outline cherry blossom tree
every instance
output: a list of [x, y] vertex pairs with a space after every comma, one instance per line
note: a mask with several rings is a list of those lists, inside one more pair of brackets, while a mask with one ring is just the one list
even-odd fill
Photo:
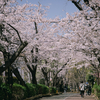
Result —
[[[14, 25], [17, 24], [21, 22], [20, 20], [22, 19], [19, 19], [19, 16], [21, 12], [18, 12], [18, 8], [17, 10], [15, 4], [14, 6], [15, 1], [13, 0], [8, 0], [10, 1], [6, 0], [8, 1], [1, 0], [0, 3], [0, 52], [2, 52], [4, 59], [4, 63], [0, 68], [0, 73], [1, 73], [7, 69], [8, 67], [9, 69], [10, 74], [12, 69], [13, 71], [13, 72], [19, 80], [20, 80], [21, 84], [25, 86], [25, 83], [21, 77], [17, 69], [16, 70], [14, 66], [13, 68], [11, 64], [16, 60], [16, 59], [24, 48], [26, 47], [28, 43], [24, 40], [22, 40], [22, 36], [21, 38], [20, 34], [22, 32], [18, 32], [21, 30], [16, 28], [18, 27], [14, 27], [19, 25]], [[22, 8], [23, 10], [25, 6], [23, 6]], [[21, 28], [20, 26], [19, 28]]]
[[[24, 4], [23, 6], [17, 5], [16, 1], [15, 0], [13, 1], [14, 0], [4, 1], [2, 0], [0, 3], [1, 7], [0, 16], [0, 32], [1, 36], [0, 39], [1, 43], [0, 46], [1, 50], [0, 50], [3, 54], [5, 62], [5, 64], [3, 64], [0, 68], [1, 69], [0, 72], [1, 73], [4, 71], [14, 62], [21, 52], [34, 37], [35, 39], [35, 35], [34, 24], [33, 25], [34, 20], [40, 21], [38, 20], [41, 20], [37, 17], [40, 16], [38, 15], [40, 7], [36, 6], [38, 5]], [[35, 8], [38, 7], [38, 10]], [[32, 8], [34, 5], [34, 9]], [[42, 14], [40, 15], [41, 17], [42, 15]], [[15, 33], [16, 31], [16, 35]], [[23, 42], [24, 41], [26, 42]], [[13, 68], [14, 70], [14, 67]], [[17, 71], [18, 73], [18, 70]]]
[[[100, 40], [99, 37], [100, 27], [99, 29], [100, 23], [100, 2], [97, 0], [71, 0], [79, 10], [78, 12], [75, 12], [73, 16], [71, 16], [68, 14], [67, 13], [66, 19], [66, 22], [70, 25], [68, 30], [69, 30], [70, 34], [71, 33], [73, 34], [69, 37], [73, 40], [71, 41], [75, 41], [74, 45], [74, 50], [79, 51], [77, 52], [82, 52], [88, 56], [87, 60], [92, 66], [93, 64], [93, 69], [94, 67], [96, 71], [98, 68], [98, 70], [96, 73], [99, 73], [100, 72], [99, 70], [98, 67], [99, 69], [99, 59], [100, 57], [99, 52], [100, 48], [99, 41]], [[68, 25], [65, 26], [68, 28]], [[66, 34], [64, 35], [68, 37]], [[65, 24], [66, 23], [62, 24], [65, 25]], [[67, 18], [68, 17], [69, 15], [69, 18]], [[70, 20], [67, 20], [68, 19]]]
[[[41, 4], [37, 5], [28, 4], [20, 5], [17, 4], [16, 1], [9, 0], [4, 2], [3, 0], [0, 3], [2, 5], [0, 13], [0, 30], [1, 38], [0, 36], [1, 46], [1, 52], [3, 53], [5, 61], [5, 64], [0, 67], [1, 68], [0, 73], [4, 71], [14, 62], [21, 52], [24, 54], [24, 59], [26, 63], [28, 70], [30, 70], [31, 74], [34, 74], [32, 80], [36, 80], [36, 76], [35, 77], [37, 66], [41, 68], [45, 67], [50, 68], [51, 68], [51, 64], [53, 60], [59, 61], [58, 68], [58, 69], [55, 74], [54, 79], [55, 79], [58, 73], [65, 67], [65, 68], [69, 68], [70, 67], [66, 66], [70, 58], [74, 58], [75, 56], [76, 51], [85, 49], [86, 50], [90, 50], [91, 47], [92, 49], [94, 44], [94, 48], [99, 46], [99, 42], [98, 41], [99, 39], [98, 35], [99, 29], [98, 31], [99, 24], [98, 19], [99, 21], [99, 17], [95, 17], [96, 12], [91, 8], [87, 7], [89, 9], [85, 9], [85, 7], [88, 5], [85, 3], [84, 9], [82, 8], [83, 10], [79, 12], [77, 12], [72, 16], [66, 13], [66, 17], [62, 19], [57, 18], [53, 19], [49, 19], [45, 18], [46, 12], [46, 8], [43, 9], [43, 7]], [[41, 64], [38, 62], [42, 60], [46, 60], [49, 64]], [[97, 42], [93, 42], [93, 40], [94, 36], [96, 41]], [[98, 8], [94, 10], [98, 11]], [[38, 60], [36, 61], [34, 63], [34, 60]], [[91, 9], [93, 10], [91, 12], [90, 8]], [[87, 17], [83, 16], [87, 15]], [[78, 59], [81, 57], [77, 57]], [[38, 50], [38, 52], [35, 51]], [[36, 81], [35, 82], [32, 83], [36, 83]], [[23, 42], [26, 41], [28, 42]]]

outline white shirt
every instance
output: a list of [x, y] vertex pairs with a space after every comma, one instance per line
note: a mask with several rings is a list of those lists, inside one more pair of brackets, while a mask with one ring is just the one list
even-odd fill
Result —
[[84, 91], [85, 89], [85, 84], [83, 83], [81, 83], [79, 87], [81, 88], [79, 89]]

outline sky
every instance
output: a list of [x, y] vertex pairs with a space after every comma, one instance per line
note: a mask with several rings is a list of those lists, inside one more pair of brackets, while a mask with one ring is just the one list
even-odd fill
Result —
[[50, 7], [47, 12], [47, 18], [52, 18], [59, 17], [60, 19], [65, 17], [66, 15], [66, 13], [68, 13], [72, 15], [74, 12], [78, 11], [78, 10], [75, 6], [74, 4], [67, 0], [17, 0], [17, 2], [21, 5], [25, 3], [39, 4], [39, 3], [43, 5], [44, 6], [49, 6]]

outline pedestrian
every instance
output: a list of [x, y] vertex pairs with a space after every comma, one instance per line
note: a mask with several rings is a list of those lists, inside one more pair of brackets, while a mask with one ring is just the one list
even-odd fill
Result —
[[90, 95], [91, 95], [91, 87], [88, 83], [87, 88], [87, 94]]
[[84, 97], [85, 85], [83, 82], [82, 80], [79, 86], [80, 93], [81, 97]]
[[65, 83], [64, 89], [67, 93], [67, 85]]

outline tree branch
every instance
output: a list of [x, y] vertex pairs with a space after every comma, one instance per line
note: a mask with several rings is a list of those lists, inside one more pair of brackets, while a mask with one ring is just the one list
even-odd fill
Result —
[[29, 64], [28, 63], [27, 59], [24, 55], [23, 57], [25, 62], [27, 66], [27, 67], [30, 71], [32, 74], [32, 70]]
[[58, 70], [53, 79], [54, 80], [56, 78], [58, 73], [65, 67], [69, 61], [69, 58], [67, 62], [67, 63], [65, 63], [59, 71]]
[[37, 27], [37, 23], [35, 22], [34, 21], [35, 26], [36, 34], [38, 33]]
[[73, 0], [72, 2], [81, 12], [83, 9], [79, 3]]
[[10, 66], [11, 66], [11, 65], [16, 59], [24, 48], [26, 47], [28, 43], [26, 42], [24, 42], [24, 43], [20, 45], [16, 52], [13, 54], [9, 60], [5, 62], [5, 64], [0, 67], [0, 74], [4, 71]]
[[16, 29], [11, 25], [7, 23], [8, 25], [16, 31], [21, 43], [23, 43], [23, 41], [22, 41], [18, 31], [16, 30], [18, 29]]

